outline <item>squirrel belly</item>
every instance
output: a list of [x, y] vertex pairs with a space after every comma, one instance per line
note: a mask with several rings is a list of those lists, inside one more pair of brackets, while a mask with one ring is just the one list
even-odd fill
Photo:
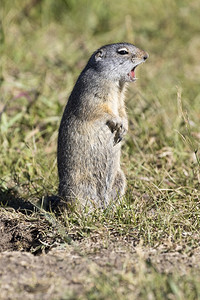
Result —
[[127, 82], [133, 81], [133, 74], [136, 66], [147, 59], [147, 53], [128, 43], [118, 43], [104, 46], [94, 52], [85, 68], [80, 75], [71, 93], [62, 118], [59, 130], [57, 158], [59, 179], [59, 195], [64, 203], [79, 201], [83, 206], [87, 205], [104, 208], [112, 201], [116, 202], [125, 193], [126, 181], [124, 174], [120, 167], [121, 142], [128, 129], [128, 121], [124, 101], [124, 97]]

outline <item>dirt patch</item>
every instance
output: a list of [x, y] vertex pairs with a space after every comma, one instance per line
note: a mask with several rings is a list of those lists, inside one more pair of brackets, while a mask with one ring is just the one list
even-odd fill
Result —
[[99, 273], [112, 272], [121, 272], [124, 274], [133, 274], [138, 272], [138, 270], [149, 264], [155, 269], [159, 269], [162, 273], [164, 267], [166, 273], [178, 271], [185, 275], [189, 268], [199, 268], [200, 258], [200, 253], [198, 249], [198, 255], [189, 256], [176, 252], [168, 253], [168, 254], [140, 247], [134, 248], [122, 241], [110, 241], [102, 240], [98, 243], [91, 243], [90, 239], [79, 242], [75, 242], [70, 245], [66, 245], [63, 249], [58, 247], [53, 249], [49, 253], [38, 256], [25, 252], [4, 252], [0, 254], [0, 277], [1, 299], [75, 299], [79, 297], [83, 291], [87, 291], [92, 285], [92, 277], [96, 277]]
[[1, 235], [0, 244], [0, 252], [5, 251], [14, 251], [19, 250], [26, 251], [30, 251], [31, 247], [35, 244], [38, 232], [37, 228], [30, 223], [25, 222], [25, 219], [23, 215], [19, 213], [17, 214], [7, 211], [2, 211], [1, 209], [0, 218], [0, 237]]
[[43, 251], [48, 252], [51, 248], [65, 240], [65, 233], [63, 234], [59, 233], [58, 227], [56, 223], [52, 225], [53, 219], [52, 221], [45, 216], [39, 214], [35, 214], [29, 215], [18, 212], [11, 208], [3, 209], [5, 208], [0, 208], [0, 237], [1, 235], [0, 244], [0, 252], [5, 251], [25, 251], [37, 254]]
[[[91, 233], [90, 237], [86, 237], [81, 240], [71, 240], [70, 244], [63, 238], [67, 236], [67, 233], [60, 233], [59, 227], [46, 217], [36, 214], [28, 215], [10, 208], [0, 208], [0, 288], [1, 292], [0, 299], [4, 300], [11, 299], [49, 299], [87, 299], [91, 289], [94, 290], [99, 277], [103, 276], [121, 278], [125, 277], [125, 283], [131, 275], [154, 271], [167, 274], [177, 272], [182, 275], [187, 274], [190, 269], [200, 272], [200, 248], [187, 252], [180, 248], [167, 245], [162, 245], [156, 249], [144, 247], [142, 244], [136, 246], [134, 241], [122, 236], [101, 234]], [[87, 296], [82, 297], [83, 294]]]

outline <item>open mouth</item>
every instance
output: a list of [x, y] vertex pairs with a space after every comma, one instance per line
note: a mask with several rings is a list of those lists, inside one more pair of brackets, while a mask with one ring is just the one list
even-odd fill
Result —
[[135, 81], [136, 80], [135, 73], [136, 65], [128, 74], [128, 75], [131, 80], [131, 81]]

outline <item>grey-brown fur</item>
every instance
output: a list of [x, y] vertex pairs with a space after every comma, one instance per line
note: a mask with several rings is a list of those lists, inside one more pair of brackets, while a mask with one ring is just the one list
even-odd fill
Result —
[[[132, 68], [145, 61], [148, 56], [146, 52], [137, 48], [131, 44], [125, 43], [119, 43], [104, 46], [94, 52], [78, 79], [73, 89], [63, 114], [59, 130], [57, 159], [58, 163], [59, 183], [59, 195], [65, 202], [70, 201], [79, 200], [82, 205], [93, 203], [97, 207], [106, 207], [111, 200], [117, 201], [125, 192], [126, 182], [124, 174], [120, 167], [121, 140], [128, 129], [128, 122], [124, 102], [124, 94], [127, 82], [136, 80], [130, 76]], [[128, 53], [124, 53], [123, 49], [127, 49]]]

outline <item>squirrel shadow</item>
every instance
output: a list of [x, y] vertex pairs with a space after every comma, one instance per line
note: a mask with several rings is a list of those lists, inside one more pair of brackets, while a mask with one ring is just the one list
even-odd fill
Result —
[[26, 200], [18, 196], [16, 190], [12, 188], [10, 188], [6, 190], [1, 187], [0, 188], [0, 207], [4, 207], [8, 208], [8, 207], [12, 208], [16, 211], [18, 211], [24, 214], [28, 214], [29, 215], [37, 211], [37, 209], [35, 205], [28, 200]]
[[36, 212], [38, 212], [42, 209], [49, 212], [50, 211], [56, 212], [60, 202], [60, 198], [59, 197], [55, 195], [47, 196], [43, 197], [40, 199], [35, 203], [34, 203], [19, 196], [17, 192], [14, 188], [10, 188], [6, 190], [4, 188], [0, 187], [0, 207], [9, 208], [13, 208], [16, 212], [20, 212], [27, 215], [30, 215]]

